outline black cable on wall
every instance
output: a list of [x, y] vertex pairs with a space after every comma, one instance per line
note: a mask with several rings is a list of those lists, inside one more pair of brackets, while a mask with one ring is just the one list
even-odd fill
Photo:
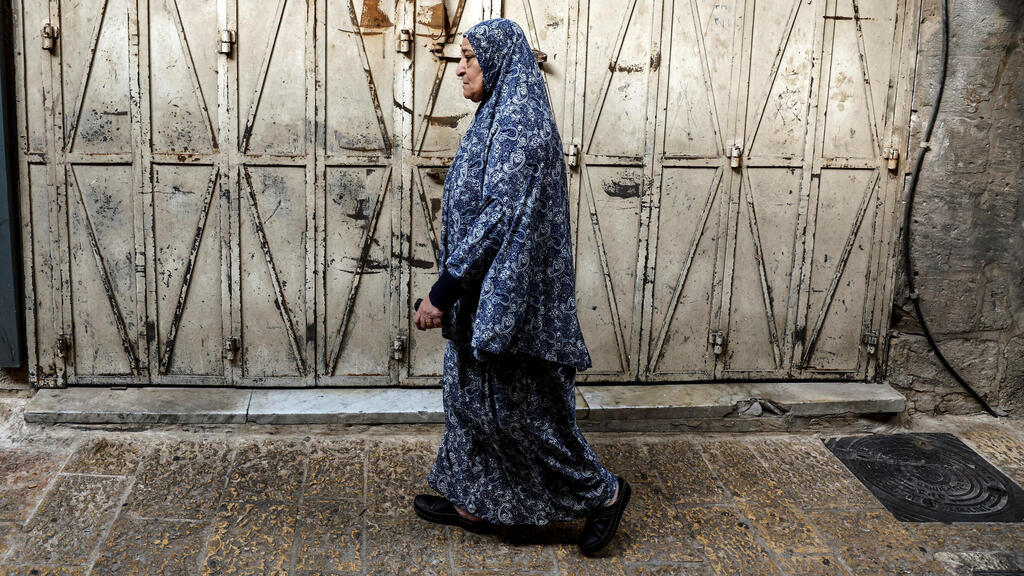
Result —
[[919, 296], [914, 283], [914, 271], [911, 252], [911, 218], [915, 193], [925, 154], [929, 148], [931, 134], [935, 124], [945, 85], [948, 56], [949, 34], [948, 0], [941, 0], [942, 39], [941, 46], [941, 59], [938, 85], [929, 120], [926, 125], [916, 157], [908, 187], [903, 219], [903, 243], [904, 265], [907, 289], [917, 317], [926, 338], [937, 359], [953, 378], [977, 400], [989, 414], [995, 417], [1000, 416], [955, 369], [944, 356], [933, 336], [921, 309]]

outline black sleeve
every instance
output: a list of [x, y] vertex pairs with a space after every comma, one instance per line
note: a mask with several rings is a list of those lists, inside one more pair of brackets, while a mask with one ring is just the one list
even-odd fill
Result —
[[462, 287], [456, 278], [450, 274], [447, 270], [443, 270], [440, 276], [431, 289], [429, 293], [429, 297], [432, 304], [437, 308], [443, 311], [448, 311], [451, 307], [462, 295]]

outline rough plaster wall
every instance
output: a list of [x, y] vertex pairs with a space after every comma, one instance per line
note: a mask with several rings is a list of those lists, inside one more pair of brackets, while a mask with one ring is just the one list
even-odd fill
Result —
[[[950, 38], [949, 65], [943, 100], [915, 199], [912, 251], [923, 312], [947, 359], [991, 404], [1016, 415], [1024, 415], [1024, 170], [1022, 166], [1024, 123], [1024, 3], [1019, 0], [950, 0]], [[891, 383], [907, 393], [911, 411], [942, 413], [980, 412], [980, 405], [963, 392], [931, 354], [903, 290], [897, 291], [887, 372]], [[924, 0], [913, 114], [911, 151], [916, 152], [937, 86], [941, 39], [940, 0]]]

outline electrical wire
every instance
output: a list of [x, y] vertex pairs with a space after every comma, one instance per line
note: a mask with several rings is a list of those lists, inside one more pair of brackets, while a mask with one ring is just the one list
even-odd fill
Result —
[[948, 56], [949, 33], [948, 0], [941, 0], [942, 39], [941, 48], [941, 60], [938, 85], [934, 101], [915, 161], [908, 188], [903, 218], [904, 231], [903, 238], [904, 270], [909, 296], [924, 334], [935, 356], [956, 382], [969, 392], [983, 407], [991, 415], [995, 417], [1001, 416], [988, 403], [956, 370], [943, 355], [934, 338], [920, 307], [919, 295], [915, 287], [911, 251], [911, 219], [914, 197], [925, 154], [928, 150], [932, 131], [936, 121], [945, 85]]

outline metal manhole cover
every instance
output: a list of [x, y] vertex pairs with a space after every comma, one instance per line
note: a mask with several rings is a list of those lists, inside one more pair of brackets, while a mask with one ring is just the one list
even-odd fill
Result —
[[912, 522], [1024, 522], [1024, 490], [952, 434], [901, 434], [838, 438], [827, 441], [827, 446], [898, 520]]

